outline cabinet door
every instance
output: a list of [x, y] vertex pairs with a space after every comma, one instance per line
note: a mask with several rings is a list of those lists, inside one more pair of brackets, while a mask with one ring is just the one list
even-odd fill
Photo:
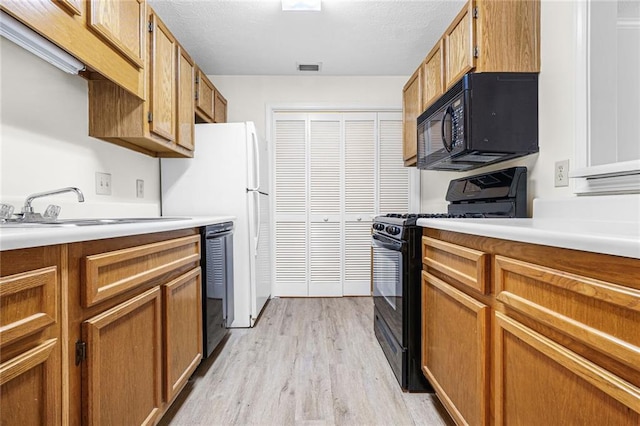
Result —
[[163, 286], [164, 308], [164, 338], [166, 349], [164, 370], [165, 374], [165, 400], [170, 402], [184, 386], [190, 376], [199, 364], [202, 358], [203, 350], [201, 283], [201, 271], [199, 267]]
[[227, 101], [218, 90], [215, 90], [214, 99], [214, 119], [215, 123], [225, 123], [227, 120]]
[[196, 86], [197, 90], [196, 99], [196, 112], [199, 116], [202, 119], [206, 122], [213, 122], [214, 118], [214, 86], [200, 69], [197, 69], [196, 74]]
[[432, 275], [422, 272], [422, 327], [423, 332], [422, 355], [423, 372], [434, 387], [443, 404], [458, 424], [482, 425], [488, 423], [489, 392], [488, 353], [489, 332], [488, 325], [490, 308]]
[[161, 292], [158, 286], [103, 313], [89, 319], [82, 324], [83, 338], [87, 346], [87, 359], [84, 365], [83, 375], [86, 379], [82, 386], [83, 394], [83, 417], [88, 425], [152, 425], [161, 411], [161, 354], [162, 347], [161, 324]]
[[475, 67], [475, 57], [473, 51], [476, 45], [475, 38], [475, 22], [473, 16], [474, 1], [470, 0], [452, 23], [445, 33], [444, 38], [445, 77], [446, 89], [448, 89], [464, 75]]
[[[146, 5], [145, 0], [122, 0], [118, 1], [104, 0], [87, 0], [89, 10], [88, 19], [88, 25], [105, 40], [129, 60], [140, 68], [144, 67], [144, 20]], [[74, 0], [64, 0], [65, 4], [78, 3]]]
[[640, 425], [640, 388], [620, 378], [503, 314], [496, 311], [495, 367], [495, 425], [530, 425], [534, 424], [581, 425]]
[[177, 144], [190, 150], [194, 150], [194, 104], [193, 100], [195, 95], [194, 80], [194, 64], [192, 60], [182, 47], [178, 45], [178, 60], [177, 99], [178, 103], [177, 110], [178, 114], [177, 123], [178, 127], [177, 140]]
[[68, 402], [63, 392], [60, 332], [60, 299], [62, 274], [67, 272], [61, 266], [63, 251], [61, 246], [41, 247], [0, 252], [0, 263], [4, 276], [0, 278], [0, 425], [61, 425], [62, 406]]
[[421, 81], [422, 67], [419, 67], [414, 73], [405, 85], [403, 89], [403, 158], [405, 166], [411, 166], [416, 164], [417, 156], [417, 118], [422, 112], [422, 104]]
[[423, 100], [422, 111], [426, 110], [436, 99], [444, 93], [444, 88], [445, 84], [443, 70], [444, 41], [441, 39], [427, 56], [423, 65], [423, 81], [422, 102]]
[[176, 116], [176, 68], [175, 63], [176, 59], [176, 40], [167, 28], [155, 14], [151, 14], [151, 20], [152, 30], [150, 50], [150, 80], [149, 85], [150, 101], [149, 110], [150, 132], [170, 142], [175, 140]]

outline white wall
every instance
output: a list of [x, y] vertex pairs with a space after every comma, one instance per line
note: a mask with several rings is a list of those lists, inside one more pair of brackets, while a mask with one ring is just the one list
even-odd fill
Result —
[[[13, 204], [18, 212], [27, 195], [66, 186], [76, 186], [84, 192], [86, 202], [81, 205], [71, 193], [37, 200], [32, 204], [39, 213], [49, 204], [54, 203], [62, 206], [61, 217], [157, 216], [160, 210], [159, 160], [88, 136], [88, 108], [87, 83], [83, 78], [66, 74], [4, 38], [0, 38], [1, 57], [0, 70], [1, 96], [0, 111], [0, 202]], [[95, 195], [95, 172], [112, 173], [112, 196]], [[136, 198], [135, 185], [137, 179], [144, 179], [145, 197], [141, 199]]]
[[574, 85], [576, 55], [575, 50], [576, 42], [574, 8], [573, 1], [543, 0], [541, 6], [541, 71], [539, 77], [539, 153], [484, 168], [462, 173], [434, 171], [422, 171], [422, 203], [421, 210], [425, 212], [439, 212], [447, 210], [444, 198], [449, 180], [465, 176], [518, 165], [528, 166], [529, 178], [528, 195], [529, 201], [529, 214], [531, 215], [531, 199], [536, 198], [558, 198], [567, 197], [573, 194], [571, 187], [554, 187], [553, 171], [556, 161], [570, 159], [570, 169], [574, 162], [575, 116], [575, 89]]
[[321, 76], [208, 76], [228, 101], [228, 121], [254, 121], [259, 135], [266, 138], [266, 113], [268, 105], [299, 105], [325, 107], [383, 107], [400, 109], [402, 105], [402, 88], [406, 81], [407, 77], [343, 77]]

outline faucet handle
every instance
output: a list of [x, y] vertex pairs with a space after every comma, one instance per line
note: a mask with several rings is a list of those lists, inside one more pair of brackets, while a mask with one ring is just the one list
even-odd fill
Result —
[[7, 204], [0, 203], [0, 220], [6, 220], [10, 219], [13, 214], [14, 208], [14, 206]]
[[60, 212], [61, 208], [61, 207], [56, 205], [50, 204], [46, 209], [43, 215], [43, 218], [47, 219], [56, 220]]

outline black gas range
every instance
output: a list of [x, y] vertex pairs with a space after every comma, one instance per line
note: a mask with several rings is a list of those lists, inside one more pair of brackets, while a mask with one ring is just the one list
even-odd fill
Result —
[[421, 371], [421, 288], [420, 284], [421, 262], [421, 244], [422, 228], [415, 223], [421, 218], [444, 218], [448, 219], [483, 218], [506, 218], [527, 217], [527, 169], [523, 167], [515, 167], [457, 179], [450, 181], [446, 196], [449, 205], [446, 213], [407, 214], [393, 213], [375, 217], [372, 227], [374, 314], [374, 332], [402, 388], [409, 391], [433, 391]]

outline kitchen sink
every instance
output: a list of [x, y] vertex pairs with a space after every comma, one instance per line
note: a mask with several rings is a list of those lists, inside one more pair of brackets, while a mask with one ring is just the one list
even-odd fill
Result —
[[146, 218], [97, 218], [75, 219], [64, 219], [36, 222], [23, 222], [12, 220], [6, 222], [0, 223], [0, 227], [7, 228], [61, 227], [84, 226], [109, 225], [120, 224], [129, 224], [158, 222], [182, 220], [187, 220], [191, 218], [179, 217], [148, 217]]

